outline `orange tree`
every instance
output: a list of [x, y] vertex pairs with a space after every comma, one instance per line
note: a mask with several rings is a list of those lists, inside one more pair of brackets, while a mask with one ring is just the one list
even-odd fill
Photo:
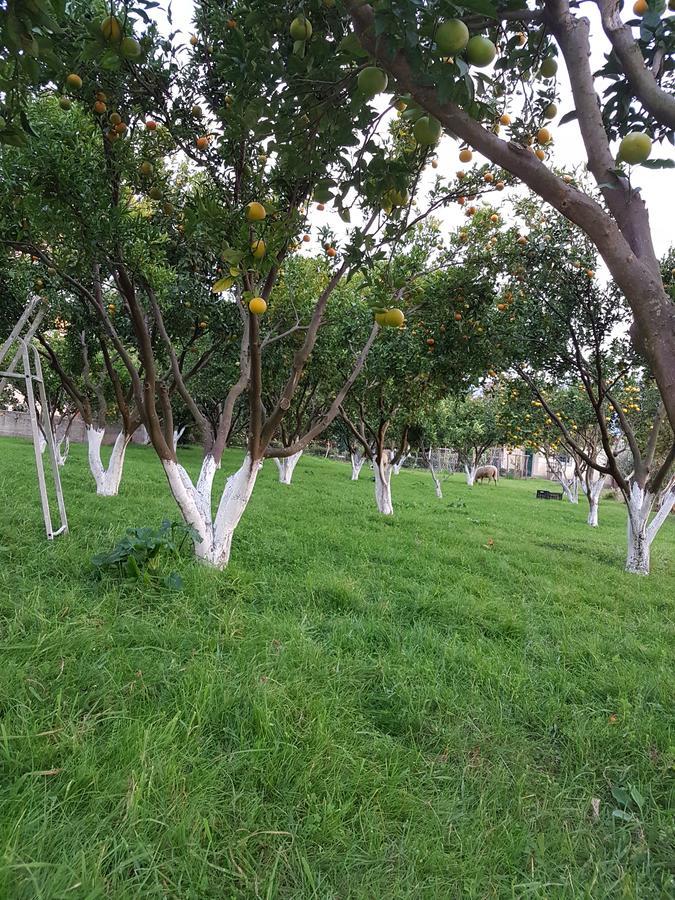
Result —
[[[602, 73], [611, 83], [602, 95], [590, 61], [591, 25], [578, 6], [566, 0], [542, 0], [522, 8], [508, 0], [473, 0], [456, 6], [443, 0], [344, 0], [331, 27], [365, 50], [392, 79], [398, 91], [409, 96], [433, 121], [424, 126], [453, 135], [468, 148], [474, 149], [524, 183], [532, 191], [582, 229], [599, 252], [631, 308], [633, 344], [647, 362], [656, 379], [671, 425], [675, 425], [675, 305], [664, 287], [653, 246], [648, 211], [639, 191], [631, 184], [631, 165], [672, 167], [672, 159], [651, 159], [652, 143], [672, 139], [675, 128], [675, 97], [672, 92], [675, 18], [664, 13], [664, 0], [636, 3], [636, 17], [624, 24], [616, 0], [595, 0], [608, 56]], [[576, 118], [589, 170], [595, 182], [599, 197], [546, 166], [546, 146], [552, 139], [549, 121], [557, 117], [557, 70], [564, 65], [572, 90], [574, 109], [566, 118]]]
[[[88, 446], [88, 461], [98, 494], [109, 496], [117, 494], [123, 470], [125, 452], [133, 433], [140, 424], [140, 418], [134, 410], [130, 384], [125, 368], [115, 363], [113, 350], [98, 321], [87, 308], [76, 302], [61, 282], [54, 268], [44, 266], [39, 258], [10, 247], [0, 254], [4, 276], [5, 309], [13, 321], [8, 322], [8, 330], [19, 317], [28, 297], [40, 297], [43, 305], [41, 321], [35, 335], [43, 360], [43, 372], [52, 373], [51, 382], [58, 385], [58, 391], [52, 391], [51, 418], [54, 425], [58, 413], [60, 419], [59, 436], [63, 436], [74, 415], [78, 415], [85, 427]], [[121, 425], [108, 465], [104, 465], [101, 455], [101, 446], [105, 433], [106, 424], [118, 419]], [[41, 218], [38, 210], [34, 219]]]
[[[556, 382], [546, 383], [542, 387], [559, 421], [564, 422], [574, 439], [573, 443], [568, 442], [560, 430], [546, 412], [541, 401], [533, 398], [532, 392], [522, 380], [505, 378], [503, 394], [506, 402], [500, 407], [499, 418], [508, 435], [510, 445], [526, 448], [540, 453], [545, 457], [550, 474], [559, 482], [568, 501], [577, 504], [580, 487], [588, 500], [589, 508], [588, 525], [598, 526], [598, 503], [607, 475], [595, 467], [605, 462], [600, 430], [595, 412], [588, 400], [583, 382], [560, 384]], [[619, 459], [626, 448], [616, 432], [612, 435], [614, 451]], [[585, 456], [594, 461], [590, 465], [577, 453], [577, 446], [582, 449]]]
[[399, 282], [409, 310], [409, 324], [402, 332], [387, 334], [373, 349], [361, 375], [341, 411], [342, 420], [373, 466], [375, 477], [375, 496], [379, 511], [386, 515], [392, 515], [391, 472], [412, 441], [420, 449], [428, 450], [426, 432], [434, 409], [449, 390], [460, 392], [480, 378], [494, 357], [494, 348], [488, 340], [488, 331], [481, 325], [474, 326], [480, 311], [489, 310], [494, 304], [493, 279], [473, 266], [454, 237], [449, 246], [428, 269], [416, 256], [397, 258], [383, 271], [374, 272], [369, 287], [374, 305], [380, 303], [380, 297], [388, 297]]
[[[214, 565], [227, 564], [233, 534], [247, 503], [263, 458], [286, 456], [300, 448], [272, 446], [289, 411], [336, 288], [344, 280], [383, 261], [419, 213], [412, 208], [427, 151], [392, 134], [370, 100], [385, 84], [342, 72], [345, 55], [334, 46], [298, 38], [290, 7], [280, 3], [231, 4], [227, 10], [205, 2], [196, 6], [196, 36], [189, 51], [142, 25], [142, 7], [120, 6], [112, 19], [97, 19], [85, 3], [62, 22], [54, 39], [65, 74], [57, 128], [37, 128], [24, 149], [5, 148], [2, 157], [18, 190], [4, 208], [4, 246], [36, 255], [93, 312], [130, 376], [135, 406], [163, 465], [174, 496], [186, 521], [196, 530], [196, 554]], [[264, 405], [265, 309], [274, 307], [274, 291], [290, 256], [314, 236], [307, 219], [311, 201], [330, 205], [343, 237], [324, 227], [317, 233], [331, 273], [303, 320], [286, 338], [299, 341], [274, 401]], [[222, 385], [215, 426], [190, 388], [187, 376], [199, 374], [229, 339], [238, 352], [236, 378]], [[247, 457], [229, 481], [212, 515], [212, 485], [237, 407], [246, 398]], [[178, 397], [204, 438], [204, 462], [196, 485], [176, 458], [173, 417]], [[328, 425], [361, 368], [380, 326], [372, 324], [321, 422]], [[436, 185], [431, 202], [434, 207], [458, 195]], [[318, 433], [315, 427], [298, 438], [302, 445]], [[188, 350], [198, 349], [197, 362], [190, 363]]]
[[[530, 231], [524, 244], [514, 240], [515, 229], [498, 232], [493, 256], [485, 257], [487, 267], [494, 271], [495, 259], [499, 259], [497, 318], [491, 321], [490, 330], [494, 344], [508, 349], [501, 363], [502, 371], [514, 371], [528, 387], [536, 409], [545, 412], [544, 426], [554, 425], [560, 436], [558, 444], [601, 476], [611, 476], [626, 500], [629, 523], [627, 570], [647, 574], [651, 543], [675, 502], [675, 487], [671, 475], [675, 457], [675, 443], [653, 375], [633, 350], [627, 332], [630, 312], [617, 289], [600, 287], [594, 269], [593, 245], [560, 215], [537, 211], [529, 201], [523, 201], [516, 209], [529, 223]], [[581, 424], [556, 401], [561, 391], [578, 390], [580, 383], [594, 419], [600, 446], [595, 439], [589, 443], [580, 426], [592, 424], [587, 408]]]
[[477, 470], [485, 461], [488, 450], [505, 444], [506, 437], [503, 424], [496, 413], [500, 408], [497, 385], [490, 379], [483, 384], [481, 391], [473, 390], [464, 396], [444, 399], [445, 425], [442, 438], [457, 454], [457, 462], [463, 466], [469, 487], [474, 485]]

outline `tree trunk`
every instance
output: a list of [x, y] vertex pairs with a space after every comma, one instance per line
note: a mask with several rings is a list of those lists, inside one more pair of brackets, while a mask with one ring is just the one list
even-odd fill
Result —
[[291, 455], [290, 457], [280, 458], [275, 457], [275, 461], [279, 472], [279, 482], [282, 484], [289, 485], [292, 483], [292, 479], [295, 468], [303, 452], [303, 450]]
[[578, 504], [579, 500], [579, 483], [576, 477], [571, 480], [566, 479], [564, 475], [555, 475], [556, 479], [562, 488], [565, 496], [571, 504]]
[[600, 497], [605, 483], [605, 476], [601, 475], [590, 484], [586, 494], [589, 505], [589, 512], [587, 520], [587, 524], [592, 527], [598, 527], [598, 510]]
[[637, 574], [648, 575], [650, 567], [650, 551], [653, 540], [675, 504], [675, 485], [671, 485], [662, 493], [656, 514], [650, 523], [649, 517], [657, 499], [654, 494], [634, 482], [631, 486], [627, 500], [628, 522], [628, 545], [626, 571]]
[[55, 443], [55, 454], [58, 467], [64, 467], [69, 454], [70, 446], [70, 440], [67, 436]]
[[150, 437], [146, 428], [142, 423], [136, 430], [133, 434], [137, 435], [136, 442], [142, 445], [146, 446], [150, 444]]
[[101, 456], [101, 448], [106, 429], [97, 428], [87, 425], [86, 430], [88, 449], [88, 458], [90, 470], [95, 481], [97, 494], [103, 496], [116, 496], [118, 493], [123, 471], [126, 450], [132, 436], [122, 430], [117, 437], [113, 446], [107, 469], [103, 464]]
[[399, 459], [397, 463], [393, 464], [392, 471], [394, 475], [399, 475], [405, 461], [409, 458], [410, 454], [406, 453]]
[[648, 523], [649, 513], [654, 498], [649, 496], [645, 491], [634, 484], [631, 488], [631, 493], [628, 502], [628, 545], [627, 550], [626, 571], [635, 574], [648, 575], [650, 570], [650, 542], [648, 538]]
[[351, 477], [351, 481], [357, 481], [359, 478], [360, 472], [365, 460], [365, 458], [357, 451], [350, 454], [352, 470]]
[[472, 487], [475, 482], [475, 478], [478, 466], [466, 464], [464, 464], [464, 468], [466, 475], [467, 481], [467, 485]]
[[173, 444], [174, 454], [177, 450], [179, 441], [182, 436], [186, 430], [186, 426], [183, 426], [179, 429], [173, 429]]
[[373, 467], [375, 478], [375, 495], [377, 507], [380, 513], [384, 515], [393, 515], [394, 512], [391, 497], [391, 479], [392, 469], [390, 459], [390, 451], [384, 450], [380, 461], [376, 459], [373, 463]]
[[443, 499], [441, 483], [434, 470], [430, 464], [430, 470], [431, 476], [433, 480], [435, 488], [435, 492], [438, 499]]
[[262, 461], [253, 459], [247, 454], [241, 467], [227, 479], [214, 519], [212, 512], [212, 491], [213, 481], [218, 465], [212, 455], [205, 456], [196, 487], [184, 467], [174, 460], [161, 460], [171, 491], [180, 509], [185, 522], [193, 527], [198, 535], [194, 545], [196, 557], [206, 564], [219, 569], [225, 568], [229, 561], [233, 534], [242, 517], [252, 494]]

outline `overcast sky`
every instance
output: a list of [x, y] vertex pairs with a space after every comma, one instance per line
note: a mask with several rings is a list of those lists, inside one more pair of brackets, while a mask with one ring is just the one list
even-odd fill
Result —
[[[663, 255], [672, 244], [673, 203], [675, 199], [675, 176], [671, 170], [650, 170], [636, 166], [632, 176], [633, 184], [641, 189], [649, 210], [655, 247], [658, 255]], [[558, 128], [557, 123], [561, 116], [573, 108], [565, 67], [561, 65], [558, 73], [560, 90], [559, 115], [549, 126], [555, 141], [549, 156], [550, 162], [555, 166], [571, 170], [585, 163], [580, 132], [575, 121]], [[599, 22], [596, 5], [587, 2], [584, 6], [584, 14], [591, 18], [592, 50], [592, 63], [594, 71], [601, 67], [607, 47]], [[439, 163], [438, 174], [451, 174], [459, 168], [467, 168], [458, 161], [459, 145], [446, 136], [439, 145], [437, 154]], [[186, 36], [190, 34], [193, 6], [192, 0], [179, 0], [173, 3], [173, 28], [182, 30]], [[317, 225], [330, 224], [339, 235], [343, 230], [337, 216], [331, 214], [328, 208], [323, 214], [315, 213]], [[440, 217], [452, 228], [466, 220], [458, 206], [443, 212]], [[654, 148], [651, 156], [675, 158], [674, 149], [670, 144], [665, 143]], [[156, 16], [162, 30], [166, 31], [168, 27], [164, 15], [156, 9]], [[495, 203], [506, 196], [506, 192], [493, 196]], [[432, 182], [435, 172], [429, 169], [428, 184]], [[480, 164], [486, 162], [477, 154], [473, 159]], [[633, 15], [624, 11], [624, 19]]]

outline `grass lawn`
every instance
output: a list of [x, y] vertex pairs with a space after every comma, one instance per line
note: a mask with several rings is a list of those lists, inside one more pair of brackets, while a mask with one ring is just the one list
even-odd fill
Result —
[[[599, 530], [586, 527], [586, 505], [535, 501], [535, 481], [468, 488], [459, 476], [446, 480], [440, 502], [427, 473], [405, 471], [393, 480], [394, 518], [377, 515], [369, 470], [353, 484], [346, 465], [315, 459], [300, 460], [291, 488], [276, 483], [276, 466], [267, 463], [234, 541], [232, 565], [223, 573], [207, 571], [187, 557], [175, 563], [186, 581], [181, 594], [93, 578], [90, 556], [111, 546], [127, 527], [178, 517], [152, 450], [131, 448], [119, 498], [95, 497], [82, 446], [74, 446], [63, 476], [72, 534], [48, 545], [43, 536], [31, 447], [17, 440], [0, 442], [0, 899], [49, 898], [318, 898], [663, 898], [675, 892], [675, 756], [673, 726], [675, 567], [675, 521], [666, 522], [653, 547], [653, 574], [647, 579], [624, 574], [625, 510], [615, 501], [601, 503]], [[194, 471], [200, 454], [188, 450], [182, 458]], [[240, 454], [229, 452], [223, 468], [231, 470]]]

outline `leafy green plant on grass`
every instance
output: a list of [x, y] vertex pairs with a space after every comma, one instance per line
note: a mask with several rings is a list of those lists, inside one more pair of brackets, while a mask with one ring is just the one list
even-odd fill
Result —
[[178, 557], [186, 541], [198, 539], [193, 528], [182, 523], [171, 522], [164, 520], [159, 528], [141, 527], [127, 529], [125, 536], [108, 552], [95, 555], [92, 559], [92, 563], [99, 575], [108, 574], [143, 583], [147, 585], [163, 586], [176, 590], [181, 590], [183, 585], [180, 575], [175, 572], [165, 575], [161, 575], [161, 561], [167, 557]]

